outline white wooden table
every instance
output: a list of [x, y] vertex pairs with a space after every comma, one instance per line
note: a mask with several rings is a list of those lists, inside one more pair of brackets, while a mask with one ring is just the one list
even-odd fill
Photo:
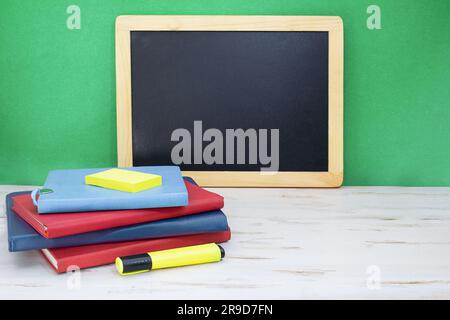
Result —
[[8, 253], [7, 248], [6, 220], [4, 210], [4, 195], [10, 192], [28, 190], [33, 187], [13, 186], [0, 186], [0, 231], [2, 244], [0, 251], [0, 298], [24, 298], [39, 299], [53, 298], [74, 299], [78, 298], [127, 299], [247, 299], [271, 298], [275, 299], [352, 298], [385, 299], [400, 298], [450, 299], [450, 188], [348, 187], [330, 190], [318, 189], [210, 189], [225, 196], [225, 209], [232, 231], [232, 240], [224, 245], [227, 255], [221, 263], [164, 270], [127, 277], [119, 276], [112, 265], [83, 270], [79, 273], [57, 275], [37, 252]]

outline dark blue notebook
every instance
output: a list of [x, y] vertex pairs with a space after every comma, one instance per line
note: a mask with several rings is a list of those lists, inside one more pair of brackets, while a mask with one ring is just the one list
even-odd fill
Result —
[[30, 226], [25, 221], [12, 211], [12, 197], [20, 194], [31, 193], [29, 192], [17, 192], [6, 195], [6, 208], [8, 232], [9, 251], [13, 252], [48, 248], [67, 247], [101, 243], [115, 242], [135, 240], [168, 237], [183, 235], [225, 231], [229, 229], [226, 217], [222, 211], [214, 211], [154, 222], [121, 227], [52, 239], [48, 239], [42, 236]]

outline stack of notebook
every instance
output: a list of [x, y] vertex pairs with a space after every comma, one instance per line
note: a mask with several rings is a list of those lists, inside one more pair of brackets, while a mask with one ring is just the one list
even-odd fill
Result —
[[164, 166], [160, 167], [139, 167], [127, 169], [162, 176], [162, 185], [143, 191], [132, 193], [108, 189], [85, 184], [84, 176], [106, 169], [59, 170], [50, 172], [43, 188], [39, 194], [28, 192], [18, 192], [7, 195], [6, 202], [8, 225], [9, 251], [40, 250], [57, 272], [66, 272], [70, 266], [84, 268], [113, 263], [116, 257], [139, 254], [146, 252], [214, 242], [218, 243], [230, 240], [230, 232], [226, 217], [221, 210], [224, 204], [223, 197], [197, 186], [192, 179], [182, 177], [179, 168], [175, 166]]

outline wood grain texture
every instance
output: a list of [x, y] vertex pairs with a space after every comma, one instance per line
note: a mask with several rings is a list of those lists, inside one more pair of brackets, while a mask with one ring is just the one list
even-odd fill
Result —
[[124, 167], [129, 167], [133, 165], [132, 154], [132, 124], [131, 101], [131, 71], [130, 32], [120, 28], [120, 23], [116, 23], [116, 100], [117, 134], [118, 165]]
[[132, 132], [131, 73], [130, 32], [158, 30], [186, 31], [329, 31], [329, 131], [328, 135], [329, 145], [329, 167], [328, 172], [284, 172], [269, 176], [263, 175], [258, 172], [246, 172], [206, 171], [202, 172], [192, 171], [183, 173], [196, 179], [201, 186], [240, 187], [338, 187], [342, 185], [343, 179], [343, 23], [341, 17], [329, 16], [226, 16], [216, 15], [212, 16], [168, 15], [161, 16], [155, 15], [137, 15], [133, 16], [119, 16], [116, 20], [116, 49], [117, 115], [117, 133], [118, 167], [133, 167]]
[[[0, 249], [0, 298], [120, 299], [202, 299], [288, 298], [309, 299], [314, 298], [337, 299], [450, 299], [450, 188], [345, 187], [338, 189], [209, 189], [225, 196], [225, 209], [232, 231], [232, 240], [224, 245], [227, 255], [221, 263], [163, 270], [129, 277], [119, 277], [112, 265], [84, 270], [80, 273], [56, 275], [37, 252], [8, 253], [6, 243], [6, 224], [4, 212], [0, 212], [0, 237], [4, 244]], [[0, 201], [4, 206], [4, 197], [8, 192], [33, 189], [32, 187], [0, 186]], [[80, 288], [72, 286], [77, 276], [80, 280]]]

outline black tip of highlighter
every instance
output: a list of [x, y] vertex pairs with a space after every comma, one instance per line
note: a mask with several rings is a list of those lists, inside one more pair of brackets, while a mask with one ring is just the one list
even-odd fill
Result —
[[218, 245], [218, 246], [220, 250], [222, 260], [225, 256], [225, 251], [222, 246]]
[[135, 255], [123, 257], [122, 256], [123, 272], [125, 274], [133, 272], [148, 270], [152, 270], [152, 260], [149, 254], [140, 254], [139, 255]]

